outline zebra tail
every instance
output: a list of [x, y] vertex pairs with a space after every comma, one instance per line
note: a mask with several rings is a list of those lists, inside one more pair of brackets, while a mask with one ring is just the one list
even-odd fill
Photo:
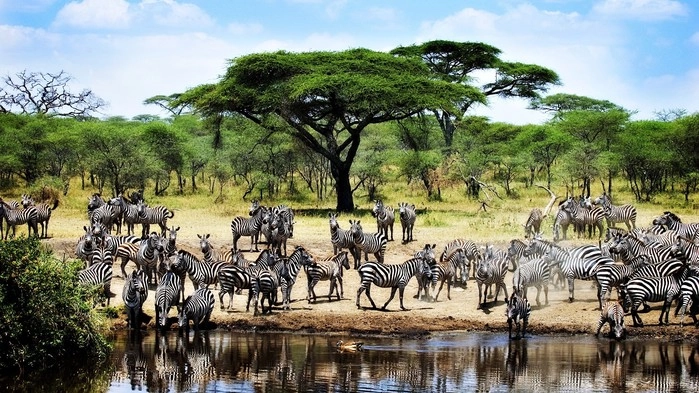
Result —
[[59, 201], [57, 198], [54, 202], [54, 204], [52, 208], [49, 210], [54, 210], [58, 207], [59, 203]]
[[175, 212], [174, 214], [174, 210], [168, 210], [170, 214], [168, 218], [174, 218]]

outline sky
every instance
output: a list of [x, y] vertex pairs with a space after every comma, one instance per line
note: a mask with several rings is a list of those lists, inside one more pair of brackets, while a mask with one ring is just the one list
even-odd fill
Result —
[[[72, 77], [69, 87], [74, 93], [88, 88], [109, 104], [97, 116], [169, 115], [155, 106], [142, 104], [148, 97], [178, 93], [204, 83], [216, 83], [232, 59], [246, 54], [284, 50], [293, 52], [340, 51], [359, 47], [382, 51], [437, 39], [464, 42], [481, 42], [500, 48], [502, 60], [536, 64], [554, 70], [562, 82], [544, 94], [566, 93], [610, 101], [633, 112], [633, 120], [655, 119], [658, 111], [682, 109], [691, 114], [699, 111], [699, 2], [671, 0], [430, 0], [255, 0], [0, 0], [0, 78], [20, 72], [65, 72]], [[488, 105], [474, 108], [467, 114], [487, 116], [493, 121], [514, 124], [539, 124], [549, 119], [549, 114], [527, 109], [527, 100], [490, 98]], [[475, 82], [486, 83], [491, 75], [483, 74]]]

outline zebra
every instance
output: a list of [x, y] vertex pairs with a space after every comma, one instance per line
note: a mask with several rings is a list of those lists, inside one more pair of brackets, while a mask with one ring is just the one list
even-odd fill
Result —
[[531, 285], [537, 289], [536, 301], [537, 307], [541, 307], [540, 296], [542, 286], [545, 294], [545, 305], [549, 305], [548, 294], [548, 286], [550, 282], [551, 270], [549, 263], [542, 258], [535, 258], [518, 266], [515, 270], [512, 277], [513, 287], [513, 292], [517, 292], [525, 299], [527, 299], [527, 290]]
[[150, 207], [140, 200], [137, 204], [138, 212], [138, 216], [143, 228], [142, 229], [142, 237], [145, 238], [150, 231], [150, 224], [157, 224], [160, 228], [161, 232], [161, 236], [165, 236], [167, 229], [167, 220], [174, 217], [174, 211], [169, 210], [166, 206], [158, 206]]
[[281, 204], [271, 209], [277, 212], [284, 220], [288, 225], [288, 238], [293, 238], [294, 232], [295, 216], [294, 212], [292, 208], [283, 204]]
[[109, 200], [108, 204], [116, 208], [116, 210], [124, 224], [127, 226], [127, 235], [133, 235], [135, 232], [135, 224], [142, 224], [139, 214], [138, 204], [129, 202], [121, 193], [118, 196]]
[[505, 315], [507, 319], [508, 327], [508, 338], [513, 340], [512, 331], [513, 323], [515, 326], [515, 330], [516, 334], [515, 339], [519, 339], [525, 336], [531, 312], [531, 306], [526, 298], [522, 297], [515, 291], [513, 291], [509, 299], [506, 298], [506, 306], [507, 304]]
[[675, 250], [671, 247], [666, 246], [661, 248], [654, 248], [646, 246], [642, 241], [628, 234], [624, 235], [617, 235], [609, 246], [609, 250], [620, 255], [623, 261], [628, 261], [639, 255], [647, 255], [650, 264], [658, 263], [667, 260], [680, 253], [680, 250]]
[[330, 281], [330, 289], [328, 295], [328, 300], [331, 301], [334, 290], [337, 296], [337, 300], [344, 298], [343, 285], [343, 268], [349, 271], [350, 267], [349, 260], [348, 251], [341, 251], [326, 260], [317, 261], [305, 267], [305, 271], [308, 283], [308, 295], [307, 299], [309, 304], [316, 301], [316, 295], [314, 289], [319, 281]]
[[199, 331], [200, 325], [204, 325], [208, 323], [215, 304], [214, 296], [210, 290], [206, 288], [198, 288], [193, 294], [186, 298], [182, 304], [177, 306], [178, 312], [178, 325], [180, 330], [184, 329], [187, 333], [190, 330], [189, 321], [193, 321], [195, 331]]
[[307, 268], [314, 263], [314, 259], [303, 246], [296, 246], [294, 252], [287, 258], [283, 258], [282, 261], [286, 266], [287, 273], [281, 276], [281, 280], [280, 285], [282, 293], [282, 309], [290, 310], [291, 292], [299, 272], [303, 268]]
[[684, 317], [688, 309], [693, 320], [694, 326], [699, 326], [699, 321], [696, 317], [697, 311], [697, 306], [699, 306], [699, 276], [692, 275], [683, 281], [680, 290], [680, 296], [675, 313], [675, 317], [680, 313], [680, 326], [683, 326]]
[[118, 209], [114, 206], [110, 205], [103, 199], [99, 193], [96, 193], [88, 198], [88, 205], [87, 207], [89, 219], [92, 225], [97, 225], [102, 224], [105, 228], [107, 232], [111, 232], [112, 227], [114, 223], [117, 223], [117, 232], [120, 233], [120, 229], [118, 219]]
[[595, 199], [592, 203], [595, 205], [602, 205], [608, 228], [612, 226], [616, 223], [625, 223], [629, 231], [636, 228], [637, 210], [635, 206], [628, 204], [616, 206], [612, 204], [610, 196], [605, 193], [603, 195]]
[[283, 247], [283, 255], [287, 257], [287, 240], [290, 236], [290, 224], [284, 216], [279, 211], [273, 210], [271, 223], [270, 224], [271, 243], [270, 245], [273, 253], [281, 256]]
[[85, 262], [86, 267], [88, 266], [91, 259], [91, 256], [97, 247], [97, 242], [95, 241], [93, 232], [92, 228], [87, 226], [83, 226], [85, 233], [84, 235], [80, 237], [76, 245], [75, 254], [76, 258], [81, 260]]
[[512, 239], [509, 244], [507, 251], [507, 255], [509, 260], [512, 264], [512, 269], [507, 269], [513, 272], [515, 271], [523, 260], [527, 260], [530, 259], [524, 256], [524, 252], [527, 248], [527, 244], [522, 241], [518, 239]]
[[233, 251], [238, 251], [237, 242], [241, 236], [251, 236], [251, 244], [250, 251], [253, 252], [253, 244], [254, 246], [254, 251], [259, 251], [258, 246], [259, 234], [262, 223], [262, 218], [267, 208], [258, 204], [260, 203], [254, 200], [250, 213], [251, 218], [245, 218], [241, 216], [238, 216], [233, 219], [231, 223], [231, 230], [233, 238]]
[[672, 258], [662, 262], [645, 266], [638, 269], [635, 272], [631, 274], [630, 278], [651, 277], [661, 277], [674, 275], [684, 268], [685, 264], [680, 260], [676, 258]]
[[121, 267], [122, 277], [126, 277], [126, 273], [125, 268], [128, 262], [133, 261], [137, 265], [137, 269], [145, 268], [140, 266], [137, 257], [142, 241], [138, 240], [140, 241], [137, 243], [126, 242], [119, 245], [114, 255], [117, 258], [121, 258]]
[[663, 226], [669, 230], [674, 230], [678, 236], [684, 237], [690, 239], [694, 239], [698, 231], [699, 233], [699, 223], [683, 223], [679, 217], [670, 211], [666, 211], [660, 216], [656, 218], [652, 221], [653, 225]]
[[465, 263], [466, 257], [463, 249], [459, 248], [452, 252], [448, 259], [436, 263], [437, 270], [436, 281], [440, 282], [440, 285], [434, 298], [434, 302], [436, 302], [445, 282], [447, 283], [447, 298], [451, 301], [450, 292], [452, 280], [455, 280], [458, 268]]
[[331, 239], [333, 247], [333, 254], [336, 254], [346, 248], [352, 256], [357, 259], [357, 251], [351, 231], [340, 228], [337, 218], [337, 213], [328, 213]]
[[211, 234], [205, 234], [203, 235], [197, 234], [199, 241], [200, 248], [203, 254], [203, 261], [207, 263], [212, 263], [221, 261], [229, 263], [233, 263], [234, 259], [234, 254], [232, 250], [229, 250], [223, 253], [219, 253], [211, 244], [209, 240]]
[[148, 292], [145, 271], [138, 269], [130, 272], [128, 276], [125, 277], [122, 293], [122, 298], [127, 310], [127, 317], [129, 329], [138, 329], [140, 326], [140, 318], [142, 310], [142, 306], [148, 297]]
[[101, 294], [106, 300], [106, 305], [109, 306], [111, 297], [113, 294], [111, 292], [111, 283], [113, 272], [111, 258], [104, 252], [104, 248], [96, 250], [93, 254], [92, 260], [92, 264], [88, 267], [79, 271], [78, 274], [78, 282], [86, 285], [99, 286]]
[[382, 308], [384, 311], [395, 295], [396, 290], [399, 290], [400, 306], [401, 310], [407, 310], [404, 306], [403, 301], [405, 288], [411, 278], [418, 273], [430, 276], [433, 270], [425, 258], [413, 258], [397, 265], [391, 265], [375, 262], [368, 262], [360, 266], [358, 270], [361, 284], [357, 292], [356, 303], [357, 308], [361, 309], [360, 300], [360, 295], [365, 291], [373, 309], [377, 308], [370, 294], [371, 285], [373, 284], [379, 287], [386, 288], [391, 287], [391, 294], [389, 298]]
[[603, 326], [608, 323], [610, 328], [609, 331], [609, 336], [613, 336], [617, 341], [624, 339], [627, 333], [624, 323], [624, 317], [625, 313], [621, 304], [617, 301], [608, 301], [601, 307], [601, 311], [595, 336], [598, 337]]
[[671, 246], [677, 243], [677, 242], [681, 237], [673, 230], [669, 230], [662, 227], [657, 227], [662, 229], [664, 232], [658, 234], [653, 232], [652, 230], [646, 229], [641, 230], [637, 236], [641, 241], [651, 247], [666, 246]]
[[564, 203], [560, 205], [561, 209], [570, 213], [572, 219], [572, 223], [575, 224], [589, 227], [588, 237], [592, 237], [595, 227], [599, 232], [599, 236], [601, 239], [603, 232], [603, 225], [602, 220], [604, 217], [604, 213], [602, 209], [593, 209], [589, 210], [582, 207], [572, 198], [568, 198]]
[[[643, 322], [638, 314], [638, 308], [642, 302], [663, 302], [662, 308], [659, 319], [659, 325], [668, 324], [670, 306], [672, 301], [676, 299], [680, 294], [682, 283], [687, 276], [688, 268], [683, 268], [673, 276], [657, 277], [640, 277], [631, 279], [625, 286], [624, 291], [625, 292], [624, 303], [625, 309], [630, 310], [635, 327], [643, 327]], [[665, 320], [663, 323], [663, 316], [665, 316]]]
[[[18, 209], [20, 205], [20, 202], [15, 200], [5, 201], [3, 201], [1, 197], [0, 200], [0, 204], [5, 204], [9, 209], [10, 210]], [[4, 218], [4, 214], [0, 214], [0, 240], [4, 239], [4, 229], [3, 224]]]
[[169, 257], [173, 256], [178, 252], [176, 244], [177, 238], [177, 234], [181, 227], [176, 227], [172, 226], [167, 229], [167, 241], [164, 247], [164, 256]]
[[160, 329], [165, 329], [170, 308], [179, 303], [179, 294], [181, 290], [181, 284], [180, 279], [173, 271], [167, 271], [160, 280], [156, 289], [155, 300], [156, 326]]
[[[377, 232], [381, 233], [386, 237], [388, 241], [393, 241], [393, 231], [395, 219], [395, 212], [393, 207], [384, 205], [382, 200], [374, 200], [374, 206], [371, 211], [372, 215], [376, 218], [377, 222]], [[389, 229], [390, 231], [390, 239], [388, 239], [389, 235]]]
[[26, 223], [28, 226], [28, 236], [32, 236], [32, 232], [35, 237], [38, 237], [38, 214], [36, 209], [32, 206], [25, 209], [14, 209], [0, 198], [0, 221], [4, 218], [7, 223], [7, 227], [4, 239], [9, 239], [9, 233], [12, 228], [12, 238], [14, 238], [16, 234], [16, 226], [21, 225]]
[[30, 195], [24, 194], [23, 193], [21, 203], [25, 209], [32, 207], [36, 208], [37, 214], [37, 222], [41, 227], [41, 238], [48, 238], [48, 227], [52, 212], [54, 210], [58, 207], [59, 203], [58, 199], [54, 200], [53, 206], [43, 203], [36, 204]]
[[568, 201], [566, 200], [559, 202], [559, 207], [557, 211], [552, 230], [553, 230], [553, 239], [556, 243], [561, 240], [567, 240], [567, 233], [568, 227], [572, 224], [573, 220], [571, 213], [563, 209], [562, 205]]
[[[452, 253], [459, 249], [463, 250], [465, 257], [461, 266], [459, 266], [460, 280], [462, 285], [466, 286], [468, 281], [471, 269], [471, 265], [473, 265], [473, 273], [475, 278], [475, 271], [476, 265], [483, 257], [478, 246], [472, 240], [459, 239], [455, 239], [446, 244], [444, 249], [440, 257], [440, 263], [450, 258]], [[453, 280], [456, 284], [456, 275]]]
[[[248, 270], [235, 265], [228, 264], [221, 267], [218, 272], [220, 309], [224, 310], [224, 305], [223, 298], [227, 292], [229, 295], [229, 300], [227, 309], [231, 309], [233, 297], [236, 288], [241, 289], [251, 289], [251, 277]], [[248, 307], [245, 311], [249, 311], [250, 298], [252, 294], [249, 290], [248, 297]]]
[[675, 243], [671, 247], [671, 251], [672, 255], [682, 259], [687, 265], [692, 266], [699, 266], [699, 244], [695, 243], [696, 242], [685, 238], [679, 237]]
[[533, 236], [540, 233], [541, 224], [544, 218], [543, 212], [539, 208], [535, 208], [531, 210], [531, 211], [524, 226], [525, 235], [524, 237], [528, 239]]
[[479, 298], [477, 309], [479, 310], [485, 307], [488, 289], [487, 286], [484, 291], [483, 285], [490, 286], [495, 283], [496, 287], [496, 292], [494, 301], [497, 302], [497, 297], [501, 287], [504, 291], [506, 299], [508, 297], [506, 285], [504, 283], [504, 278], [507, 271], [508, 264], [506, 258], [493, 258], [491, 259], [481, 259], [478, 264], [475, 274], [475, 278], [478, 286]]
[[172, 266], [173, 268], [185, 270], [189, 276], [194, 288], [200, 288], [203, 286], [208, 286], [218, 282], [218, 271], [228, 263], [221, 261], [210, 263], [208, 263], [201, 261], [193, 254], [185, 250], [179, 250], [177, 253]]
[[580, 248], [571, 250], [567, 250], [555, 245], [551, 245], [543, 257], [548, 263], [558, 263], [562, 271], [568, 282], [569, 302], [574, 302], [574, 279], [591, 280], [594, 276], [595, 272], [600, 265], [611, 264], [615, 262], [610, 258], [602, 255], [598, 247], [590, 246], [593, 248]]
[[[261, 261], [253, 267], [248, 270], [251, 277], [251, 285], [249, 299], [252, 298], [254, 305], [254, 310], [253, 315], [258, 315], [258, 299], [263, 313], [271, 312], [272, 305], [277, 303], [277, 294], [282, 278], [289, 279], [288, 264], [275, 254], [268, 252], [265, 261]], [[264, 304], [266, 298], [268, 302], [267, 312], [265, 311]], [[261, 293], [263, 298], [258, 298]]]
[[416, 280], [418, 284], [418, 291], [414, 298], [421, 299], [420, 294], [424, 289], [424, 298], [430, 299], [429, 290], [430, 285], [435, 288], [438, 279], [437, 275], [438, 273], [438, 269], [436, 265], [435, 256], [434, 252], [436, 245], [425, 244], [425, 246], [414, 254], [414, 258], [421, 258], [427, 261], [431, 268], [431, 274], [427, 275], [420, 272], [416, 273]]
[[355, 260], [355, 269], [358, 269], [361, 262], [361, 255], [363, 251], [365, 261], [368, 261], [368, 254], [372, 253], [379, 263], [383, 263], [384, 259], [387, 242], [386, 238], [383, 234], [379, 233], [368, 234], [363, 231], [360, 220], [350, 220], [351, 227], [350, 232], [353, 238], [356, 249]]
[[594, 277], [597, 283], [598, 293], [598, 300], [601, 310], [603, 306], [602, 299], [607, 299], [610, 297], [606, 294], [614, 287], [618, 288], [626, 283], [633, 274], [638, 270], [649, 265], [649, 261], [647, 255], [641, 255], [627, 262], [629, 264], [610, 264], [599, 266], [594, 274]]
[[[162, 237], [155, 232], [153, 232], [139, 244], [139, 248], [136, 257], [135, 262], [139, 268], [144, 269], [148, 278], [148, 284], [153, 283], [157, 285], [157, 268], [164, 250]], [[124, 265], [122, 261], [122, 267]]]
[[413, 241], [413, 230], [416, 219], [416, 212], [414, 203], [410, 205], [404, 201], [399, 204], [399, 215], [402, 228], [402, 242], [407, 243]]

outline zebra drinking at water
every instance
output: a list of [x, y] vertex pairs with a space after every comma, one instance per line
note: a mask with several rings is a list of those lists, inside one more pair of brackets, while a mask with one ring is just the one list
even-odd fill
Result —
[[130, 329], [138, 329], [140, 326], [140, 318], [143, 304], [146, 300], [148, 296], [148, 291], [145, 272], [139, 269], [131, 271], [128, 276], [126, 276], [122, 293], [122, 298], [127, 310], [127, 315], [128, 325]]
[[528, 323], [531, 312], [531, 307], [527, 299], [522, 297], [515, 291], [513, 291], [508, 301], [506, 298], [506, 315], [508, 326], [508, 338], [512, 340], [512, 331], [513, 323], [515, 326], [515, 332], [516, 334], [515, 339], [519, 339], [525, 336]]
[[237, 241], [243, 236], [251, 236], [251, 244], [250, 251], [253, 251], [253, 245], [254, 247], [254, 251], [258, 251], [258, 245], [259, 235], [262, 223], [262, 218], [266, 210], [266, 207], [259, 205], [259, 201], [253, 201], [250, 213], [251, 218], [245, 218], [241, 216], [238, 216], [233, 219], [231, 223], [231, 230], [233, 238], [233, 251], [237, 251]]
[[179, 278], [173, 271], [167, 271], [160, 280], [156, 290], [155, 299], [156, 326], [160, 329], [165, 329], [166, 327], [169, 311], [172, 306], [178, 304], [181, 283]]
[[637, 217], [637, 210], [635, 206], [627, 204], [618, 206], [613, 205], [610, 197], [605, 192], [603, 195], [595, 199], [592, 203], [595, 205], [601, 205], [605, 216], [608, 227], [612, 227], [616, 223], [625, 223], [629, 231], [636, 228], [635, 222]]
[[[371, 211], [372, 215], [376, 218], [377, 222], [377, 232], [382, 234], [390, 241], [394, 241], [393, 234], [393, 230], [395, 219], [395, 213], [393, 207], [384, 205], [382, 200], [374, 200], [374, 206]], [[390, 231], [390, 240], [389, 237], [389, 229]]]
[[610, 327], [609, 332], [609, 336], [613, 336], [617, 341], [626, 337], [626, 330], [624, 324], [624, 311], [622, 305], [616, 301], [607, 301], [601, 308], [601, 312], [596, 333], [598, 337], [603, 326], [608, 323]]
[[21, 203], [25, 210], [30, 207], [35, 207], [37, 214], [37, 223], [42, 227], [41, 234], [42, 238], [48, 238], [48, 227], [51, 216], [52, 211], [56, 209], [59, 203], [58, 199], [54, 200], [53, 207], [45, 203], [35, 203], [31, 196], [23, 193]]
[[416, 219], [416, 212], [414, 203], [410, 205], [404, 201], [399, 204], [399, 215], [402, 228], [402, 239], [403, 243], [407, 243], [413, 241], [413, 230]]
[[358, 271], [361, 283], [357, 293], [356, 306], [361, 309], [360, 300], [360, 295], [366, 290], [366, 295], [375, 310], [376, 306], [370, 294], [371, 285], [373, 284], [379, 287], [386, 288], [391, 287], [391, 294], [388, 300], [382, 308], [384, 311], [395, 295], [396, 290], [399, 290], [400, 306], [401, 310], [407, 310], [404, 306], [403, 301], [405, 288], [411, 278], [419, 272], [430, 277], [432, 270], [428, 262], [423, 258], [412, 258], [399, 265], [390, 265], [374, 262], [367, 262], [359, 267]]
[[201, 325], [207, 324], [214, 307], [214, 297], [211, 291], [206, 288], [198, 288], [193, 294], [186, 298], [182, 305], [178, 305], [178, 321], [179, 329], [189, 332], [190, 327], [188, 322], [193, 321], [195, 331], [199, 331]]
[[368, 261], [368, 254], [372, 253], [379, 263], [383, 264], [387, 241], [385, 236], [380, 233], [369, 234], [364, 232], [361, 225], [360, 220], [350, 220], [351, 227], [350, 232], [353, 238], [355, 246], [357, 250], [355, 257], [355, 269], [357, 269], [361, 262], [361, 255], [363, 251], [365, 261]]
[[308, 303], [316, 303], [316, 296], [314, 288], [319, 281], [330, 281], [330, 289], [328, 295], [328, 300], [330, 301], [334, 290], [337, 296], [337, 300], [344, 298], [343, 287], [343, 268], [349, 271], [350, 267], [348, 255], [348, 251], [342, 251], [325, 260], [317, 261], [305, 267], [308, 283]]

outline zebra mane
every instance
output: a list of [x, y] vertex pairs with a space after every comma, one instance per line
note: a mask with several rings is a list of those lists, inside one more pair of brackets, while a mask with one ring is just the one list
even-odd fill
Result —
[[181, 258], [187, 258], [191, 261], [192, 259], [198, 262], [200, 262], [199, 258], [195, 256], [195, 255], [188, 251], [183, 249], [179, 249], [181, 250], [178, 250], [178, 257]]
[[669, 211], [665, 211], [664, 214], [666, 216], [670, 219], [677, 222], [682, 223], [681, 219], [675, 214]]

